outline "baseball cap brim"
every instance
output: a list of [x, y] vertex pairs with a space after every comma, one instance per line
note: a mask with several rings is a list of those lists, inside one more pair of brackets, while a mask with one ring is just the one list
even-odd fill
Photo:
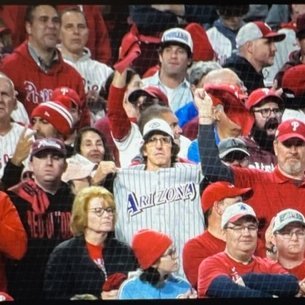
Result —
[[293, 133], [287, 133], [289, 134], [285, 134], [281, 136], [278, 136], [277, 139], [278, 140], [281, 142], [285, 142], [285, 141], [293, 138], [297, 138], [305, 142], [305, 137], [299, 134]]
[[143, 89], [138, 89], [133, 91], [132, 91], [128, 97], [128, 101], [131, 103], [136, 103], [138, 99], [142, 96], [145, 96], [156, 97], [152, 95], [148, 92]]
[[247, 214], [242, 213], [240, 214], [233, 216], [235, 217], [230, 218], [228, 222], [229, 222], [233, 223], [237, 221], [243, 217], [251, 217], [257, 221], [257, 217], [256, 217], [253, 215], [246, 213]]
[[174, 40], [166, 40], [168, 41], [161, 42], [160, 45], [161, 49], [162, 49], [171, 45], [176, 45], [181, 47], [185, 49], [191, 53], [192, 53], [190, 46], [184, 43]]
[[227, 155], [232, 152], [239, 151], [244, 153], [248, 156], [250, 156], [249, 152], [245, 149], [239, 148], [232, 148], [228, 149], [225, 151], [219, 154], [219, 157], [222, 158], [226, 156]]
[[261, 38], [266, 38], [271, 40], [275, 42], [279, 42], [285, 39], [286, 35], [284, 33], [280, 33], [272, 32], [270, 33], [265, 35]]
[[272, 231], [273, 233], [281, 230], [286, 226], [289, 224], [294, 223], [299, 223], [304, 227], [305, 227], [305, 223], [301, 220], [293, 219], [288, 220], [290, 221], [285, 221], [281, 223], [281, 225], [276, 226], [278, 227], [274, 227]]

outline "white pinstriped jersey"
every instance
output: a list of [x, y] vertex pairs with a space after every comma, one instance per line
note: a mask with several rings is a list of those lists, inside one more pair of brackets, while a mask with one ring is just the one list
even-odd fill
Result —
[[84, 52], [82, 57], [76, 61], [75, 61], [68, 57], [63, 55], [64, 61], [74, 67], [80, 74], [84, 80], [85, 90], [86, 94], [90, 90], [97, 91], [99, 92], [104, 85], [108, 77], [113, 71], [113, 69], [105, 64], [92, 59], [91, 58], [91, 53], [88, 48], [84, 48]]
[[13, 122], [12, 124], [12, 128], [10, 130], [6, 135], [2, 136], [0, 134], [0, 179], [3, 175], [4, 168], [9, 159], [10, 158], [11, 158], [15, 151], [16, 146], [21, 134], [24, 129], [24, 127], [17, 123]]
[[14, 122], [20, 123], [25, 125], [29, 125], [30, 122], [29, 117], [26, 110], [24, 106], [21, 102], [17, 100], [17, 105], [16, 110], [15, 108], [11, 114], [11, 118], [12, 118]]
[[[202, 178], [201, 170], [200, 166], [184, 163], [176, 163], [175, 167], [167, 168], [163, 168], [157, 171], [145, 171], [143, 164], [122, 169], [118, 172], [114, 182], [114, 193], [118, 217], [115, 231], [118, 239], [131, 244], [132, 237], [138, 230], [146, 228], [156, 229], [165, 233], [172, 237], [177, 248], [180, 258], [182, 258], [182, 250], [185, 243], [190, 239], [202, 233], [204, 229], [204, 220], [200, 200], [199, 184]], [[182, 263], [180, 265], [179, 274], [183, 275]]]

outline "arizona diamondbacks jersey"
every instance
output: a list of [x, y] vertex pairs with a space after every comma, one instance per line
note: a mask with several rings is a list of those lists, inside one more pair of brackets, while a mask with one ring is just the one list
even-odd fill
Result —
[[[204, 219], [201, 207], [200, 200], [199, 184], [202, 178], [201, 170], [200, 166], [184, 163], [177, 163], [174, 167], [161, 169], [157, 171], [145, 171], [143, 164], [122, 169], [118, 172], [114, 182], [114, 193], [118, 217], [116, 224], [116, 237], [120, 240], [131, 244], [133, 235], [140, 229], [148, 228], [158, 230], [168, 235], [173, 239], [178, 251], [179, 257], [182, 258], [182, 250], [184, 245], [187, 241], [203, 232], [204, 228]], [[183, 274], [182, 262], [180, 264], [179, 274]]]

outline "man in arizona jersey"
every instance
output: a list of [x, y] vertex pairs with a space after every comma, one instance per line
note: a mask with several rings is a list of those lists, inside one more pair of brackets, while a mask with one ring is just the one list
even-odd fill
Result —
[[[114, 183], [114, 193], [118, 217], [115, 230], [117, 238], [130, 244], [133, 236], [137, 231], [144, 228], [148, 228], [162, 231], [173, 237], [177, 249], [177, 253], [182, 254], [182, 249], [185, 242], [189, 239], [201, 233], [204, 228], [204, 220], [200, 203], [200, 196], [199, 185], [202, 178], [200, 166], [188, 163], [176, 162], [177, 154], [179, 150], [179, 146], [175, 143], [172, 129], [166, 121], [161, 119], [151, 119], [144, 125], [143, 134], [143, 143], [140, 149], [144, 160], [144, 164], [136, 165], [123, 169], [117, 173]], [[180, 267], [179, 274], [183, 274], [182, 266]]]

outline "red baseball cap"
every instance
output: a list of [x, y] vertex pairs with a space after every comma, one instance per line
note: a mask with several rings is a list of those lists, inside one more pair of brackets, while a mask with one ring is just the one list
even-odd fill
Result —
[[291, 119], [283, 121], [282, 121], [278, 127], [275, 136], [276, 140], [277, 139], [281, 142], [283, 142], [287, 140], [292, 138], [296, 138], [300, 139], [305, 142], [305, 125], [302, 121], [295, 119]]
[[279, 33], [272, 31], [272, 30], [269, 25], [265, 23], [262, 21], [256, 21], [254, 22], [249, 22], [242, 26], [239, 30], [236, 37], [236, 43], [237, 47], [239, 47], [245, 44], [246, 42], [251, 41], [258, 39], [264, 38], [271, 39], [276, 42], [282, 41], [285, 37], [286, 35], [283, 33]]
[[305, 72], [305, 64], [300, 64], [290, 68], [285, 71], [282, 80], [282, 88], [291, 90], [294, 94], [297, 97], [305, 95], [305, 76], [304, 78]]
[[270, 98], [275, 98], [280, 106], [283, 106], [284, 101], [283, 100], [276, 92], [275, 90], [267, 88], [259, 88], [253, 91], [252, 91], [245, 103], [246, 108], [249, 110], [253, 107], [256, 106], [265, 99]]
[[222, 105], [223, 103], [225, 113], [228, 117], [231, 120], [235, 123], [240, 126], [243, 135], [248, 135], [251, 130], [254, 123], [254, 118], [246, 108], [244, 102], [247, 97], [248, 97], [246, 93], [242, 91], [240, 87], [235, 85], [225, 84], [205, 84], [204, 88], [208, 93], [221, 100]]
[[230, 198], [240, 196], [242, 196], [242, 199], [245, 200], [249, 199], [253, 194], [253, 192], [252, 188], [239, 188], [228, 182], [224, 181], [218, 181], [207, 186], [203, 192], [201, 198], [201, 203], [203, 211], [205, 212], [212, 207], [215, 201], [219, 201], [224, 199], [226, 198]]
[[167, 96], [166, 95], [159, 87], [155, 86], [147, 86], [149, 87], [133, 90], [128, 97], [129, 102], [133, 103], [137, 101], [140, 96], [148, 96], [159, 99], [163, 104], [167, 106], [169, 105]]
[[62, 86], [64, 87], [59, 87], [55, 89], [54, 90], [52, 94], [51, 98], [53, 101], [57, 101], [61, 103], [69, 109], [72, 107], [71, 102], [79, 108], [81, 108], [83, 103], [82, 102], [78, 94], [74, 89], [68, 87]]

